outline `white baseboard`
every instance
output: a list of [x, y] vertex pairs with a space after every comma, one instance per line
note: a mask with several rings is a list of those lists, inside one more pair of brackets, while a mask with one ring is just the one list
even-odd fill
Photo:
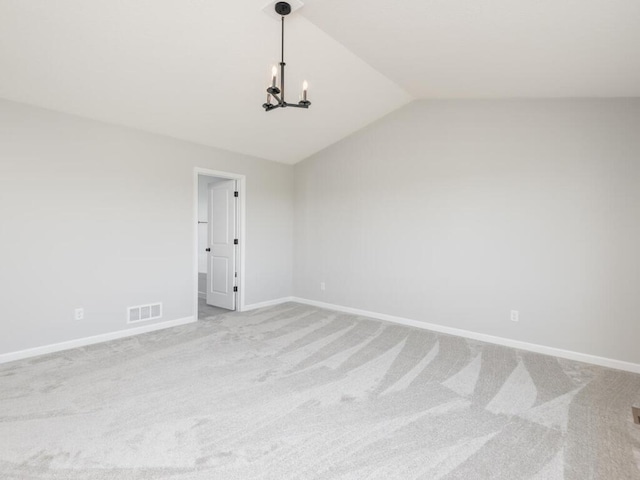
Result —
[[288, 302], [294, 301], [294, 297], [283, 297], [281, 298], [267, 301], [248, 305], [244, 306], [241, 311], [244, 312], [260, 308], [273, 306]]
[[291, 297], [290, 301], [327, 309], [369, 317], [399, 324], [462, 337], [533, 352], [606, 367], [640, 374], [640, 364], [582, 353], [500, 337], [420, 321], [348, 307], [295, 297]]
[[0, 354], [0, 364], [23, 359], [61, 351], [90, 345], [127, 337], [178, 326], [196, 322], [196, 318], [193, 316], [183, 318], [119, 331], [117, 331], [73, 340], [9, 353]]
[[206, 299], [206, 292], [198, 292], [198, 297], [202, 299]]

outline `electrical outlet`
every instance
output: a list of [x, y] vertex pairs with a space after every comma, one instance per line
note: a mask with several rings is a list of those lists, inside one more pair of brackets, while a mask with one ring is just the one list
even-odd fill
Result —
[[510, 315], [510, 320], [514, 322], [518, 322], [519, 320], [519, 311], [515, 310], [511, 310]]
[[639, 424], [640, 426], [640, 407], [632, 407], [632, 411], [635, 425], [636, 424]]
[[74, 312], [74, 316], [75, 320], [83, 320], [84, 316], [84, 309], [82, 308], [76, 308]]
[[325, 282], [320, 282], [320, 289], [321, 291], [325, 291], [326, 287]]

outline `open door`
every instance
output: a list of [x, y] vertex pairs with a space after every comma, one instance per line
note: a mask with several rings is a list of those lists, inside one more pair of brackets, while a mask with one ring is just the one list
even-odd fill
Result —
[[236, 272], [236, 183], [234, 179], [208, 185], [208, 227], [207, 254], [207, 281], [206, 304], [231, 310], [235, 310], [236, 294], [235, 290]]

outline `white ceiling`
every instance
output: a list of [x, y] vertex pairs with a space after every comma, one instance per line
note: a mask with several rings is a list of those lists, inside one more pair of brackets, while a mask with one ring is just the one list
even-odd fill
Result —
[[154, 132], [282, 162], [294, 163], [331, 144], [411, 100], [407, 93], [297, 13], [287, 19], [285, 59], [287, 66], [288, 101], [297, 101], [303, 79], [309, 81], [310, 110], [292, 109], [266, 112], [260, 107], [265, 101], [272, 65], [280, 61], [280, 22], [263, 12], [266, 0], [0, 0], [0, 97]]
[[373, 0], [305, 0], [305, 6], [287, 19], [286, 48], [288, 100], [296, 100], [300, 83], [309, 80], [310, 110], [287, 109], [266, 113], [260, 108], [272, 65], [279, 60], [279, 22], [262, 11], [266, 0], [0, 0], [0, 97], [292, 164], [335, 142], [415, 98], [558, 97], [640, 96], [640, 0], [404, 0], [400, 2]]
[[640, 0], [405, 0], [398, 2], [386, 0], [306, 0], [303, 15], [371, 65], [418, 98], [555, 97], [601, 97], [640, 96]]

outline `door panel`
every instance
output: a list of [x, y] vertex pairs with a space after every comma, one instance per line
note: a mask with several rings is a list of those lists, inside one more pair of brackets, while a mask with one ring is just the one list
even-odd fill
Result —
[[212, 210], [216, 225], [209, 223], [209, 234], [213, 244], [219, 245], [228, 244], [230, 239], [229, 224], [229, 203], [228, 192], [226, 190], [211, 189], [209, 192], [210, 199], [209, 206]]
[[229, 293], [229, 288], [227, 272], [229, 271], [228, 259], [223, 257], [219, 257], [211, 256], [212, 263], [211, 267], [212, 271], [212, 279], [211, 292], [213, 293], [225, 295]]

